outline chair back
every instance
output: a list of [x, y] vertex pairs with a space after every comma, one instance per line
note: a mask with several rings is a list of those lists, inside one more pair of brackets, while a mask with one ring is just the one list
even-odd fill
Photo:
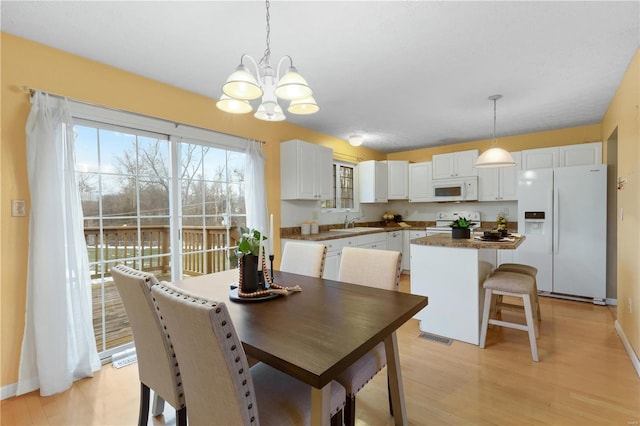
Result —
[[402, 254], [397, 251], [378, 250], [361, 248], [346, 247], [342, 249], [341, 261], [338, 276], [338, 281], [390, 290], [397, 290], [402, 269]]
[[318, 278], [322, 278], [327, 249], [325, 245], [321, 244], [294, 242], [286, 242], [283, 252], [280, 268], [281, 271], [299, 274]]
[[237, 335], [225, 304], [214, 302], [186, 292], [168, 283], [163, 282], [152, 287], [152, 295], [161, 317], [166, 325], [180, 365], [186, 398], [189, 404], [188, 411], [189, 423], [195, 425], [259, 425], [258, 410], [251, 373], [242, 344]]
[[139, 271], [123, 265], [117, 265], [110, 269], [112, 276], [125, 308], [133, 334], [136, 350], [138, 371], [140, 381], [153, 390], [163, 399], [177, 410], [185, 407], [185, 400], [180, 377], [180, 370], [168, 337], [165, 333], [164, 327], [151, 298], [151, 288], [158, 283], [156, 277], [152, 274]]

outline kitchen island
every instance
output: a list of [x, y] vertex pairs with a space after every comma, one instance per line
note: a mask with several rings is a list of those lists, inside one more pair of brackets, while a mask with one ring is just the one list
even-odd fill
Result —
[[414, 317], [420, 321], [420, 330], [429, 333], [477, 345], [479, 345], [481, 319], [484, 302], [484, 291], [482, 283], [495, 267], [496, 250], [514, 250], [524, 241], [524, 237], [517, 236], [499, 241], [482, 241], [475, 239], [452, 239], [450, 234], [437, 234], [411, 240], [411, 293], [429, 297], [429, 306]]

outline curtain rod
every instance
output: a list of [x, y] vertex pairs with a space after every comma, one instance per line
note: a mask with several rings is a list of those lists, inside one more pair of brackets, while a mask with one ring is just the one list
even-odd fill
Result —
[[[224, 134], [235, 137], [243, 138], [242, 136], [222, 132], [189, 124], [181, 123], [173, 121], [138, 113], [116, 108], [115, 108], [100, 104], [92, 103], [80, 100], [63, 95], [31, 87], [24, 85], [18, 86], [20, 91], [32, 97], [37, 92], [41, 92], [53, 96], [70, 100], [74, 102], [96, 107], [108, 109], [114, 111], [137, 115], [148, 118], [173, 123], [177, 129], [180, 125], [190, 127], [206, 131]], [[249, 138], [245, 138], [246, 139], [259, 142], [264, 145], [266, 141]]]

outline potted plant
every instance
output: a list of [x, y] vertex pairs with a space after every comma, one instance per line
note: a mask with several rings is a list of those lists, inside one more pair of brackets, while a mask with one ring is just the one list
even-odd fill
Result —
[[452, 228], [452, 239], [469, 239], [471, 235], [469, 227], [475, 223], [470, 221], [463, 217], [459, 217], [459, 218], [451, 222], [449, 226]]
[[258, 255], [261, 254], [259, 242], [268, 238], [256, 230], [251, 230], [244, 228], [240, 228], [242, 237], [238, 246], [236, 254], [238, 257], [238, 264], [240, 272], [239, 279], [239, 286], [241, 291], [245, 293], [252, 293], [264, 288], [264, 281], [262, 267], [262, 262]]
[[495, 230], [503, 237], [507, 235], [508, 233], [507, 220], [504, 216], [500, 215], [498, 215], [496, 221], [497, 225]]

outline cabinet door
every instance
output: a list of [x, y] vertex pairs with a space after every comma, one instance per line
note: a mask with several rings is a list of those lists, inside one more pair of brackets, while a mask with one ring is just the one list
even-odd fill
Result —
[[333, 198], [333, 151], [329, 148], [318, 146], [316, 148], [316, 157], [313, 163], [314, 169], [314, 174], [315, 192], [319, 200], [329, 200]]
[[432, 162], [422, 162], [420, 163], [415, 163], [409, 164], [409, 202], [428, 202], [433, 200], [432, 173]]
[[522, 151], [522, 170], [528, 170], [558, 167], [558, 147], [553, 147], [551, 148], [544, 148]]
[[454, 163], [454, 154], [438, 154], [432, 156], [432, 163], [433, 179], [438, 179], [454, 177], [455, 176]]
[[565, 146], [559, 147], [559, 167], [602, 164], [602, 142], [596, 142], [594, 143], [589, 143]]
[[499, 186], [500, 174], [498, 168], [482, 168], [478, 170], [478, 201], [496, 201], [499, 197]]
[[385, 162], [379, 161], [364, 161], [358, 164], [359, 185], [360, 203], [367, 203], [387, 202], [388, 185], [387, 170], [387, 166]]
[[388, 199], [408, 199], [408, 161], [386, 161], [387, 166], [388, 186]]
[[455, 166], [455, 176], [458, 177], [478, 176], [478, 169], [474, 167], [478, 157], [478, 150], [469, 150], [455, 153], [454, 158]]
[[517, 195], [518, 181], [521, 169], [521, 152], [510, 152], [516, 164], [512, 167], [506, 167], [498, 168], [499, 176], [499, 195], [500, 200], [517, 200]]

